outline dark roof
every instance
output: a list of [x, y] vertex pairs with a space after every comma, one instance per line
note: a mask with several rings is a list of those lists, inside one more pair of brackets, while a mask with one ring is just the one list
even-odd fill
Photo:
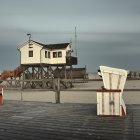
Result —
[[46, 45], [41, 43], [31, 40], [37, 44], [42, 45], [40, 46], [44, 46]]
[[64, 49], [71, 43], [67, 43], [53, 44], [44, 44], [34, 41], [32, 42], [34, 42], [42, 46], [44, 47], [42, 48], [46, 48], [51, 50], [56, 49]]
[[45, 48], [52, 49], [64, 49], [70, 44], [68, 43], [64, 43], [60, 44], [51, 44], [44, 46]]

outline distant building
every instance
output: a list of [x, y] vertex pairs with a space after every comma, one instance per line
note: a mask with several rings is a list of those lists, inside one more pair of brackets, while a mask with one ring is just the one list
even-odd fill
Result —
[[43, 44], [32, 40], [30, 41], [29, 41], [20, 46], [18, 49], [20, 52], [20, 61], [21, 65], [35, 65], [39, 64], [56, 65], [76, 65], [77, 63], [77, 58], [71, 56], [72, 50], [71, 45], [70, 43], [52, 44], [47, 44], [49, 45]]

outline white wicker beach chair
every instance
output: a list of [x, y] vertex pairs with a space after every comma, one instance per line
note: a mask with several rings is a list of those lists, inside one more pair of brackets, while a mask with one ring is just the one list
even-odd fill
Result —
[[113, 68], [104, 66], [100, 66], [100, 69], [103, 81], [104, 87], [105, 88], [101, 90], [97, 90], [97, 115], [103, 115], [120, 116], [125, 116], [126, 114], [126, 107], [124, 102], [122, 98], [123, 91], [127, 76], [127, 71], [122, 69]]

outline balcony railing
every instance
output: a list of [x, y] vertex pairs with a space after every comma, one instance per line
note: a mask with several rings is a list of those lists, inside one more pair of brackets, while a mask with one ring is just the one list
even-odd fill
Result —
[[66, 64], [69, 65], [77, 65], [77, 57], [69, 56], [67, 56], [66, 59]]

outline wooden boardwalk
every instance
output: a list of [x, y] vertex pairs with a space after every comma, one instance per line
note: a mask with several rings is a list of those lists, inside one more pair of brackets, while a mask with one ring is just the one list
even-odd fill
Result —
[[131, 140], [140, 139], [140, 105], [127, 105], [127, 115], [125, 118], [115, 117], [101, 117], [96, 115], [96, 104], [55, 104], [49, 103], [33, 102], [11, 101], [4, 101], [4, 104], [0, 108], [0, 140], [14, 140], [18, 139], [23, 140], [46, 140], [51, 139], [56, 140], [54, 139], [65, 140], [122, 140]]

